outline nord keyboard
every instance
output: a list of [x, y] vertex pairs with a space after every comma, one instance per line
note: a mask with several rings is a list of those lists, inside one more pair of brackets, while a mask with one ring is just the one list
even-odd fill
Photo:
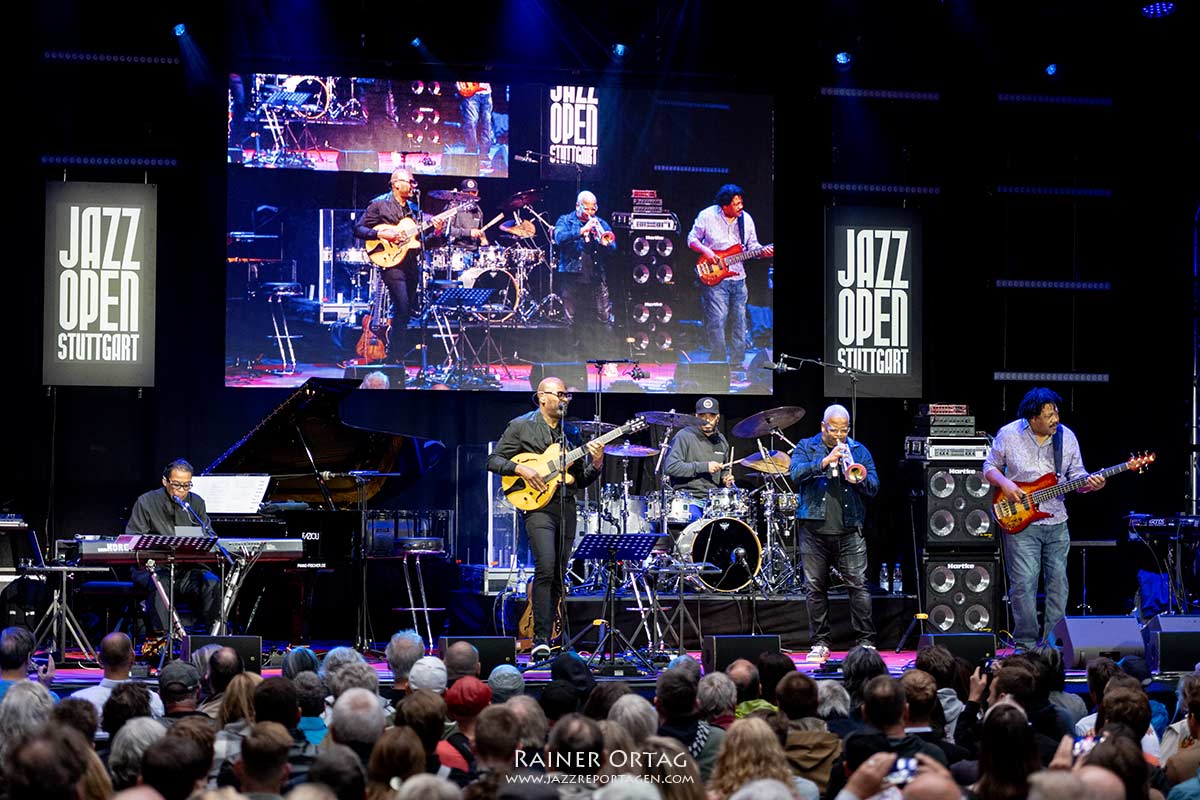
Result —
[[[304, 555], [305, 540], [299, 539], [220, 538], [217, 543], [235, 557], [253, 558], [257, 552], [259, 562], [291, 562], [300, 560]], [[80, 541], [78, 557], [82, 563], [98, 563], [108, 565], [133, 564], [142, 563], [149, 559], [162, 561], [172, 554], [167, 551], [147, 550], [134, 550], [128, 541], [122, 541], [126, 537], [119, 537], [114, 539]], [[173, 555], [177, 563], [211, 562], [221, 557], [220, 551], [215, 549], [209, 552], [197, 553], [180, 552]]]

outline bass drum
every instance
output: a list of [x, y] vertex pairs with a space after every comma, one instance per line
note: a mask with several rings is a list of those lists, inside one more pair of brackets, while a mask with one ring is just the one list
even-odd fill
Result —
[[501, 269], [490, 269], [479, 267], [464, 270], [460, 278], [463, 288], [493, 289], [492, 293], [484, 306], [480, 307], [476, 314], [479, 319], [489, 321], [494, 324], [505, 322], [514, 315], [520, 300], [519, 288], [513, 274]]
[[[735, 592], [749, 586], [761, 567], [761, 546], [755, 533], [744, 521], [731, 517], [722, 517], [713, 519], [699, 519], [684, 529], [677, 543], [682, 559], [694, 563], [710, 562], [722, 569], [721, 573], [701, 574], [697, 576], [704, 585], [716, 592]], [[734, 553], [739, 547], [745, 551], [740, 560]]]
[[297, 115], [304, 119], [315, 120], [324, 117], [330, 110], [332, 99], [329, 82], [325, 79], [316, 76], [292, 75], [283, 80], [282, 87], [285, 91], [303, 93], [308, 97], [292, 108]]

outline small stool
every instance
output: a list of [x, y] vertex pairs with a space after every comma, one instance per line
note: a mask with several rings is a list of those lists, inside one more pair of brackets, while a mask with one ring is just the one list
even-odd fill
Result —
[[[392, 608], [397, 612], [411, 611], [413, 619], [413, 628], [420, 633], [420, 624], [417, 611], [423, 612], [428, 643], [434, 641], [429, 611], [444, 612], [446, 608], [429, 606], [421, 569], [421, 555], [439, 558], [444, 558], [447, 553], [443, 550], [414, 550], [403, 550], [399, 555], [403, 560], [406, 586], [408, 591], [409, 607]], [[410, 555], [414, 560], [421, 605], [417, 607], [412, 588], [409, 561]], [[424, 543], [424, 539], [412, 538], [398, 540]]]
[[1081, 616], [1087, 616], [1092, 614], [1092, 609], [1087, 601], [1087, 554], [1088, 548], [1097, 547], [1116, 547], [1116, 540], [1071, 540], [1070, 545], [1071, 549], [1080, 549], [1082, 570], [1081, 589], [1081, 603], [1074, 608]]
[[[302, 338], [302, 335], [291, 335], [288, 326], [283, 304], [285, 298], [303, 296], [303, 287], [297, 282], [267, 282], [259, 285], [258, 292], [265, 296], [270, 312], [274, 333], [266, 338], [275, 339], [279, 350], [282, 366], [280, 370], [270, 372], [284, 376], [296, 374], [297, 364], [292, 339]], [[285, 351], [285, 341], [287, 346]]]

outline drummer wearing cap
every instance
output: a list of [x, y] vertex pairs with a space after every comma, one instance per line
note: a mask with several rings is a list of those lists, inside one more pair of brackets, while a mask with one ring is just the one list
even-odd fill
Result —
[[700, 498], [707, 498], [708, 490], [724, 486], [732, 487], [734, 483], [731, 467], [727, 465], [729, 446], [727, 439], [716, 427], [720, 417], [719, 403], [714, 397], [703, 397], [696, 402], [695, 412], [704, 424], [680, 430], [673, 438], [665, 460], [665, 473], [671, 477], [674, 488]]
[[[473, 252], [481, 246], [485, 247], [489, 244], [485, 233], [482, 229], [483, 215], [478, 203], [459, 210], [450, 223], [448, 233], [451, 246]], [[479, 182], [473, 178], [466, 178], [460, 182], [459, 191], [477, 198], [479, 194]]]

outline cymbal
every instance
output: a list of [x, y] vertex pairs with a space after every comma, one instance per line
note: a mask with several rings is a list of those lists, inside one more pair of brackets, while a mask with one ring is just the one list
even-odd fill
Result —
[[517, 209], [531, 205], [540, 201], [542, 193], [540, 189], [529, 189], [515, 193], [498, 206], [505, 211], [513, 211]]
[[698, 427], [703, 424], [703, 420], [694, 415], [670, 411], [642, 411], [634, 415], [644, 418], [647, 423], [671, 427], [686, 427], [693, 426]]
[[794, 406], [785, 406], [757, 413], [742, 420], [732, 428], [731, 433], [736, 437], [746, 439], [755, 438], [769, 434], [772, 430], [788, 428], [803, 418], [806, 412], [803, 408]]
[[628, 443], [620, 445], [610, 445], [604, 448], [605, 454], [616, 457], [627, 458], [638, 458], [651, 456], [659, 453], [659, 449]]
[[445, 190], [433, 190], [427, 193], [429, 197], [433, 199], [459, 203], [478, 200], [477, 195], [461, 191], [444, 189]]
[[790, 459], [788, 455], [780, 451], [768, 451], [767, 457], [763, 458], [762, 454], [756, 453], [741, 460], [742, 465], [757, 472], [773, 474], [788, 474], [790, 467]]
[[594, 435], [601, 435], [616, 428], [615, 424], [588, 419], [567, 418], [566, 423], [576, 427], [581, 431], [590, 433]]
[[519, 222], [510, 220], [505, 222], [500, 223], [499, 228], [502, 232], [519, 238], [531, 238], [535, 236], [537, 232], [531, 220], [524, 220]]

